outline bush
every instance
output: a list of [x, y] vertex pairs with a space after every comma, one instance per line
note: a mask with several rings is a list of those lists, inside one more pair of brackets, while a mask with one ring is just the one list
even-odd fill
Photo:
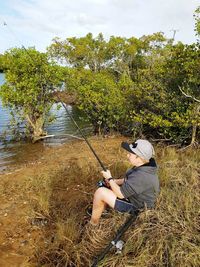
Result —
[[78, 92], [78, 104], [79, 108], [85, 112], [92, 123], [94, 127], [96, 133], [104, 133], [112, 131], [110, 130], [120, 131], [121, 126], [124, 119], [126, 110], [125, 107], [125, 98], [122, 92], [119, 88], [117, 84], [112, 77], [107, 74], [99, 73], [97, 74], [93, 74], [93, 81], [83, 86], [80, 86]]

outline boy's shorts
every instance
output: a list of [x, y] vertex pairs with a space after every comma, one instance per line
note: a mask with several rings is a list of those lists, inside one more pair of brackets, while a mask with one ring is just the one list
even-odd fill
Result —
[[114, 209], [118, 211], [123, 213], [127, 212], [131, 212], [131, 211], [133, 212], [138, 210], [139, 209], [135, 208], [133, 204], [125, 200], [121, 199], [119, 199], [117, 198], [115, 202], [115, 204]]

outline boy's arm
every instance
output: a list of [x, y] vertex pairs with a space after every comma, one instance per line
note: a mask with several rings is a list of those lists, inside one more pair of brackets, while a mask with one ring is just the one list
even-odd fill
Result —
[[114, 179], [115, 183], [118, 185], [122, 185], [124, 182], [124, 178], [119, 178], [121, 179]]
[[120, 184], [124, 182], [124, 179], [116, 179], [112, 178], [112, 176], [110, 170], [106, 170], [108, 171], [102, 171], [102, 173], [105, 179], [106, 179], [106, 183], [108, 183], [110, 185], [111, 189], [118, 198], [123, 199], [124, 197], [124, 196], [121, 192], [120, 187], [116, 181], [119, 180], [118, 182], [120, 183]]
[[111, 188], [114, 193], [118, 198], [123, 199], [124, 197], [124, 196], [121, 191], [120, 188], [120, 186], [116, 183], [116, 179], [110, 179], [109, 182], [109, 184]]
[[[107, 180], [112, 177], [110, 170], [105, 170], [107, 171], [101, 171], [102, 174], [105, 179]], [[113, 178], [116, 184], [118, 185], [122, 185], [123, 184], [125, 179], [124, 178], [116, 179]]]

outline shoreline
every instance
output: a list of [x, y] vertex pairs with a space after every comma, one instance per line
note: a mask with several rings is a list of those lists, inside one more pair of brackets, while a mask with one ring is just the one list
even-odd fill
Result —
[[[25, 142], [20, 145], [21, 147], [20, 152], [19, 154], [18, 145], [16, 145], [17, 157], [15, 154], [13, 155], [14, 159], [12, 162], [8, 161], [8, 165], [6, 161], [5, 160], [5, 165], [0, 166], [0, 176], [5, 175], [9, 173], [13, 173], [29, 165], [37, 164], [39, 162], [46, 156], [47, 156], [49, 152], [48, 151], [59, 149], [63, 149], [70, 144], [74, 144], [84, 142], [88, 150], [92, 154], [84, 139], [80, 137], [76, 137], [76, 138], [70, 138], [64, 142], [59, 143], [59, 142], [52, 145], [51, 143], [47, 144], [46, 144], [41, 141], [40, 141], [36, 143], [31, 143]], [[116, 138], [125, 138], [120, 135], [121, 134], [117, 134], [115, 135], [111, 135], [106, 138], [99, 136], [91, 135], [93, 136], [87, 137], [87, 139], [95, 142], [99, 140], [106, 140], [106, 139], [110, 140]], [[29, 150], [28, 155], [27, 154], [27, 149]], [[72, 137], [72, 135], [68, 135], [66, 136], [71, 136]]]
[[[46, 147], [40, 157], [36, 160], [17, 165], [15, 170], [0, 175], [0, 266], [13, 267], [20, 267], [27, 263], [32, 267], [41, 266], [51, 255], [56, 258], [56, 251], [59, 252], [59, 246], [64, 246], [63, 250], [70, 253], [68, 257], [74, 258], [73, 248], [89, 260], [94, 254], [97, 243], [93, 249], [93, 239], [83, 242], [83, 247], [81, 247], [80, 237], [82, 232], [86, 207], [91, 203], [97, 181], [102, 179], [100, 167], [96, 159], [84, 141], [75, 140], [58, 147]], [[198, 195], [198, 164], [200, 155], [194, 151], [186, 151], [178, 154], [174, 148], [156, 147], [156, 151], [162, 188], [157, 210], [146, 214], [139, 220], [137, 228], [142, 230], [130, 230], [129, 236], [133, 235], [132, 247], [140, 245], [139, 236], [143, 232], [150, 245], [157, 248], [152, 235], [158, 236], [163, 243], [170, 241], [167, 233], [173, 232], [174, 245], [178, 252], [180, 245], [176, 248], [177, 240], [187, 238], [189, 234], [196, 235], [195, 220], [194, 216], [197, 206], [196, 199]], [[126, 160], [126, 154], [120, 147], [121, 142], [128, 138], [121, 136], [105, 138], [95, 137], [88, 138], [96, 152], [106, 167], [112, 170], [114, 176], [120, 177], [128, 167]], [[113, 233], [119, 226], [123, 218], [113, 212], [112, 218], [102, 220], [102, 227], [105, 227], [106, 238], [109, 240], [108, 230]], [[152, 249], [145, 246], [142, 251], [149, 257], [153, 257]], [[90, 256], [84, 256], [85, 246], [91, 252]], [[179, 213], [187, 217], [181, 219], [180, 224], [178, 219], [174, 221], [173, 218], [179, 218]], [[190, 225], [190, 217], [193, 218], [194, 223]], [[197, 194], [190, 195], [195, 189]], [[116, 227], [108, 228], [108, 224]], [[100, 232], [99, 239], [103, 238]], [[183, 233], [181, 228], [184, 223]], [[162, 225], [165, 220], [166, 225]], [[54, 261], [53, 257], [51, 267]]]

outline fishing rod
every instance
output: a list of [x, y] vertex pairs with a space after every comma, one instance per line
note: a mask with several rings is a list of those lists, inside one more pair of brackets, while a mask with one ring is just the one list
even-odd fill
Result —
[[[92, 152], [95, 157], [99, 163], [104, 172], [105, 171], [107, 170], [106, 168], [100, 159], [90, 143], [85, 135], [73, 117], [68, 110], [66, 106], [58, 95], [57, 93], [57, 98], [62, 105], [66, 111], [69, 117], [74, 124], [77, 128], [83, 138]], [[14, 36], [18, 41], [18, 39], [10, 28], [4, 20], [3, 22], [3, 26], [6, 26]], [[22, 47], [27, 54], [34, 63], [35, 61], [30, 54], [26, 48], [25, 48], [23, 44]], [[54, 91], [55, 93], [57, 92], [55, 91]], [[42, 87], [43, 89], [43, 84]]]
[[66, 106], [57, 94], [57, 97], [59, 101], [62, 105], [66, 111], [71, 120], [77, 128], [83, 138], [94, 155], [99, 163], [103, 170], [105, 171], [107, 170], [102, 162], [98, 156], [90, 143], [85, 135], [81, 129], [78, 125], [74, 118], [73, 117], [68, 110]]
[[123, 247], [123, 243], [122, 243], [119, 245], [120, 240], [119, 240], [123, 234], [127, 231], [132, 224], [134, 222], [135, 222], [139, 214], [139, 210], [135, 210], [130, 212], [131, 213], [129, 217], [127, 219], [123, 225], [121, 225], [116, 234], [113, 240], [110, 241], [110, 242], [104, 249], [101, 253], [101, 254], [96, 257], [95, 258], [91, 266], [92, 267], [97, 267], [101, 260], [102, 261], [106, 255], [110, 250], [112, 247], [116, 247], [120, 253]]

